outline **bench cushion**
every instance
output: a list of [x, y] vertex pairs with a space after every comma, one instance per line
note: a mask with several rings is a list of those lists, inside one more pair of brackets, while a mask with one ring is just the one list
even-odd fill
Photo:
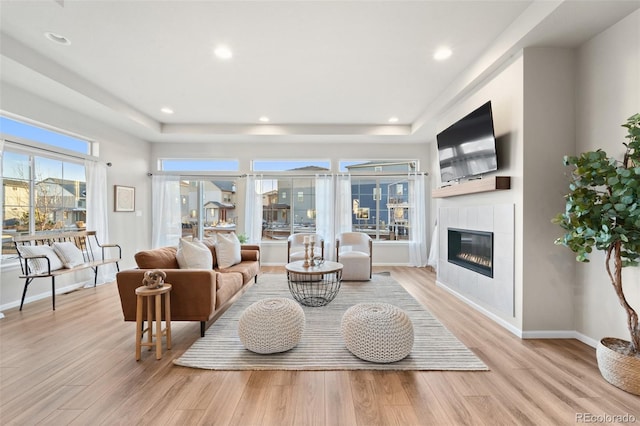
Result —
[[[31, 246], [25, 245], [19, 245], [18, 249], [23, 257], [38, 256], [45, 256], [49, 259], [51, 272], [63, 268], [63, 263], [52, 248], [46, 245]], [[27, 260], [32, 274], [45, 274], [49, 272], [47, 260], [43, 258], [36, 259]]]
[[52, 245], [53, 250], [58, 256], [62, 262], [64, 267], [69, 269], [82, 264], [85, 262], [82, 252], [74, 243], [70, 242], [54, 242]]

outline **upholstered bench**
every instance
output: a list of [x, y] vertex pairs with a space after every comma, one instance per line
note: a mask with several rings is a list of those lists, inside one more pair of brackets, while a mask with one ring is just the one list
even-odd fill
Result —
[[341, 333], [347, 349], [356, 356], [364, 360], [379, 363], [389, 363], [398, 361], [408, 356], [412, 349], [414, 341], [414, 335], [413, 326], [407, 314], [399, 308], [387, 303], [362, 303], [350, 307], [343, 316], [341, 323]]
[[284, 352], [293, 348], [300, 342], [305, 326], [305, 315], [300, 305], [291, 299], [285, 298], [269, 298], [254, 303], [245, 310], [239, 319], [238, 332], [240, 340], [247, 350], [261, 354]]

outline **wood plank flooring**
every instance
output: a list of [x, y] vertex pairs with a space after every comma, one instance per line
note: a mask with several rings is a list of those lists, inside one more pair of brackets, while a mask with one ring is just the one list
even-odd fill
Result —
[[[199, 324], [173, 322], [173, 348], [156, 361], [153, 351], [143, 350], [142, 361], [135, 362], [135, 324], [123, 322], [115, 283], [57, 296], [57, 311], [52, 311], [49, 299], [27, 304], [22, 312], [15, 309], [5, 311], [6, 318], [0, 320], [0, 424], [105, 425], [151, 424], [156, 425], [460, 425], [562, 425], [579, 423], [579, 413], [600, 416], [633, 416], [640, 423], [640, 398], [624, 392], [606, 383], [598, 373], [594, 349], [575, 340], [521, 340], [434, 284], [435, 275], [427, 269], [400, 267], [378, 267], [387, 271], [490, 367], [488, 372], [279, 371], [207, 371], [174, 366], [171, 361], [180, 356], [199, 336]], [[263, 267], [263, 273], [283, 273], [282, 267]]]

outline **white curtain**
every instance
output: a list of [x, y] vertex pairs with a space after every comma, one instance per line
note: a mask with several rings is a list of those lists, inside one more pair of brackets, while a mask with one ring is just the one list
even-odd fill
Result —
[[352, 232], [352, 211], [351, 180], [350, 175], [338, 175], [336, 178], [336, 219], [335, 229], [336, 235], [345, 232]]
[[182, 235], [180, 192], [180, 180], [179, 176], [157, 175], [152, 176], [152, 247], [155, 248], [167, 246], [177, 246]]
[[245, 228], [245, 233], [250, 244], [260, 244], [262, 237], [262, 227], [263, 205], [262, 207], [263, 184], [262, 179], [254, 175], [246, 177]]
[[[113, 243], [109, 240], [108, 223], [108, 205], [107, 196], [108, 192], [107, 177], [107, 169], [106, 165], [100, 162], [85, 160], [86, 194], [86, 230], [96, 231], [96, 235], [100, 244]], [[98, 267], [97, 283], [113, 282], [115, 279], [116, 268], [114, 264], [111, 264]], [[93, 247], [94, 253], [99, 256], [102, 250], [98, 247]], [[106, 257], [116, 257], [118, 253], [106, 253]]]
[[316, 214], [316, 232], [324, 238], [325, 249], [324, 251], [326, 260], [335, 260], [335, 205], [334, 179], [333, 175], [316, 175], [315, 188], [316, 192], [315, 196]]
[[437, 270], [438, 256], [438, 226], [436, 222], [433, 230], [428, 260], [427, 264]]
[[411, 266], [419, 267], [423, 267], [427, 265], [428, 257], [426, 244], [427, 238], [426, 213], [425, 176], [421, 173], [417, 173], [409, 176], [409, 205], [413, 207], [409, 209], [410, 230], [409, 253]]

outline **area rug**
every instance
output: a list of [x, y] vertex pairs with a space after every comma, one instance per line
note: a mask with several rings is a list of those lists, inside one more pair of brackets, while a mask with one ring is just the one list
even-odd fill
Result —
[[[262, 274], [256, 283], [220, 317], [206, 332], [205, 336], [196, 341], [174, 364], [189, 367], [216, 370], [488, 370], [487, 366], [436, 319], [399, 284], [389, 276], [375, 274], [370, 282], [343, 282], [337, 297], [325, 307], [303, 307], [305, 318], [305, 328], [300, 344], [287, 352], [265, 355], [256, 354], [244, 348], [238, 336], [238, 321], [244, 310], [258, 300], [274, 297], [285, 297], [293, 299], [289, 291], [285, 274]], [[350, 306], [366, 302], [384, 302], [393, 304], [406, 312], [413, 323], [415, 339], [413, 349], [408, 357], [393, 363], [381, 364], [364, 361], [351, 354], [345, 346], [340, 333], [340, 325], [343, 314]]]

